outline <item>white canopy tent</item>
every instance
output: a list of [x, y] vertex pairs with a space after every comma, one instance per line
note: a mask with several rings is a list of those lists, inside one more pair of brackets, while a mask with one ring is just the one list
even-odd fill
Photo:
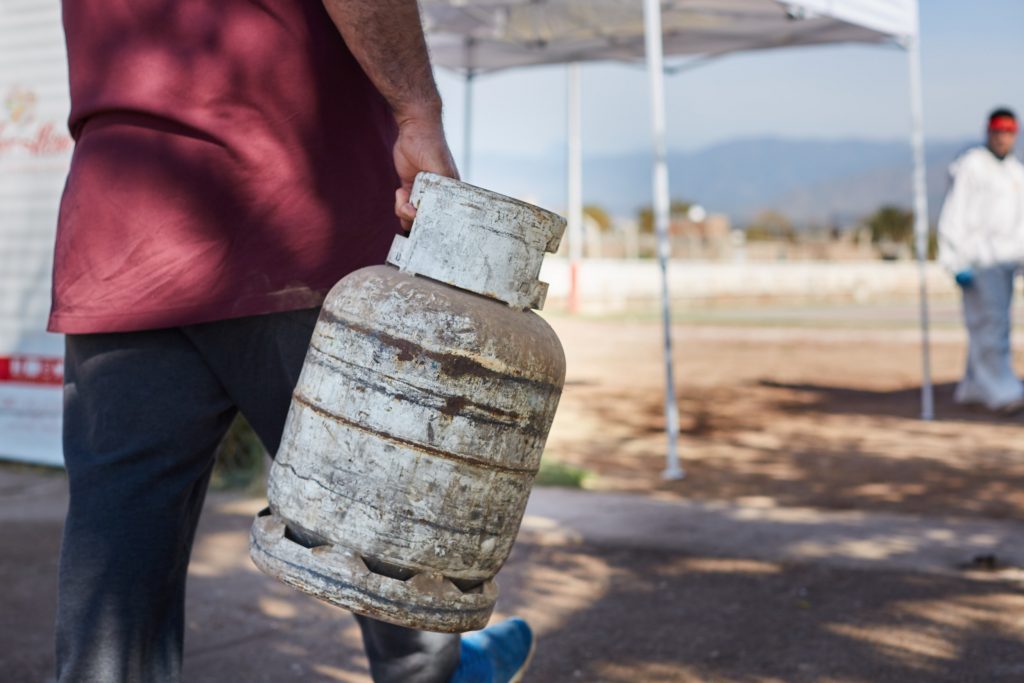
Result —
[[425, 26], [434, 64], [461, 72], [467, 77], [464, 172], [468, 172], [472, 80], [477, 74], [533, 65], [566, 63], [570, 65], [569, 110], [569, 239], [572, 278], [580, 255], [582, 217], [579, 74], [578, 61], [646, 61], [649, 74], [654, 136], [653, 201], [662, 283], [662, 309], [666, 378], [665, 407], [668, 438], [666, 478], [682, 477], [677, 450], [678, 430], [667, 279], [669, 202], [664, 93], [664, 55], [683, 55], [706, 58], [742, 51], [846, 42], [877, 43], [901, 46], [909, 56], [916, 249], [920, 274], [920, 316], [922, 340], [922, 419], [933, 419], [925, 264], [928, 234], [917, 0], [535, 0], [421, 0]]
[[[646, 57], [644, 0], [421, 0], [433, 61], [440, 66], [479, 73], [525, 66], [601, 60], [641, 61]], [[773, 0], [664, 0], [660, 3], [664, 55], [715, 55], [755, 49], [843, 42], [884, 42], [912, 37], [917, 34], [917, 3], [913, 0], [796, 0], [788, 2]]]

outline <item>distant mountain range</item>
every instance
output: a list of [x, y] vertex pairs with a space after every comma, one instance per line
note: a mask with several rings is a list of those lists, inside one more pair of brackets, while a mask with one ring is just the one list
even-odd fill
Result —
[[[699, 202], [712, 212], [727, 213], [735, 224], [743, 225], [761, 210], [774, 209], [783, 213], [799, 226], [848, 224], [888, 203], [911, 208], [911, 151], [907, 141], [836, 140], [832, 141], [768, 138], [734, 140], [692, 152], [669, 154], [672, 198]], [[474, 158], [471, 182], [560, 211], [566, 207], [565, 158], [534, 159], [480, 154]], [[651, 154], [632, 153], [613, 156], [585, 157], [582, 189], [585, 203], [600, 205], [613, 216], [634, 217], [639, 208], [651, 204]], [[934, 141], [926, 145], [930, 215], [935, 221], [947, 186], [947, 168], [952, 159], [976, 141]]]

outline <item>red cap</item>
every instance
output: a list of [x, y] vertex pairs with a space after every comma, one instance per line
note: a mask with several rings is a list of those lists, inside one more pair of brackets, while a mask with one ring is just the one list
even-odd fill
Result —
[[1004, 132], [1017, 133], [1019, 130], [1019, 125], [1015, 118], [1008, 116], [997, 116], [990, 120], [988, 128], [989, 132]]

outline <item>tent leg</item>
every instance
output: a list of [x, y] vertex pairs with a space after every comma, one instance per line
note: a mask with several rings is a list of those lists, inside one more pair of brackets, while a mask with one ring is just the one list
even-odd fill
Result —
[[583, 218], [582, 195], [581, 92], [581, 71], [579, 63], [570, 63], [568, 67], [568, 95], [567, 99], [568, 121], [568, 148], [567, 152], [568, 164], [568, 238], [570, 273], [568, 308], [571, 313], [577, 313], [579, 309], [578, 273], [582, 255], [582, 226]]
[[472, 70], [467, 70], [464, 83], [464, 105], [463, 128], [463, 161], [460, 176], [462, 180], [468, 182], [470, 177], [472, 153], [472, 129], [473, 107], [473, 91], [472, 86], [475, 75]]
[[923, 420], [934, 420], [934, 395], [931, 370], [926, 268], [929, 242], [929, 228], [923, 121], [923, 103], [919, 37], [912, 37], [907, 47], [908, 55], [911, 104], [913, 161], [914, 223], [916, 251], [919, 274], [920, 319], [922, 340], [922, 373], [921, 416]]
[[670, 246], [668, 236], [670, 202], [667, 157], [661, 12], [659, 0], [644, 0], [645, 35], [647, 64], [650, 81], [655, 160], [653, 175], [655, 224], [658, 243], [658, 258], [661, 275], [661, 299], [664, 351], [664, 361], [666, 377], [665, 399], [666, 428], [668, 440], [667, 463], [662, 476], [666, 479], [682, 479], [685, 474], [680, 464], [678, 452], [679, 419], [675, 388], [672, 350], [671, 319], [668, 279], [668, 262], [670, 254]]

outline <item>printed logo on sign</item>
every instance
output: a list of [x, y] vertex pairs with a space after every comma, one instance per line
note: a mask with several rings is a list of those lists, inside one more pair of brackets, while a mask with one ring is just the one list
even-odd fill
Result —
[[73, 143], [69, 136], [59, 131], [57, 124], [52, 121], [37, 121], [38, 96], [31, 89], [17, 85], [10, 88], [3, 98], [3, 108], [0, 112], [0, 158], [19, 150], [27, 151], [29, 155], [38, 157], [63, 153], [70, 149]]
[[59, 385], [63, 384], [63, 359], [58, 357], [31, 355], [16, 355], [8, 357], [0, 357], [0, 382], [6, 382], [32, 384]]
[[34, 92], [21, 86], [13, 86], [4, 99], [4, 106], [7, 116], [7, 120], [16, 125], [27, 123], [33, 120], [35, 116], [38, 99]]

